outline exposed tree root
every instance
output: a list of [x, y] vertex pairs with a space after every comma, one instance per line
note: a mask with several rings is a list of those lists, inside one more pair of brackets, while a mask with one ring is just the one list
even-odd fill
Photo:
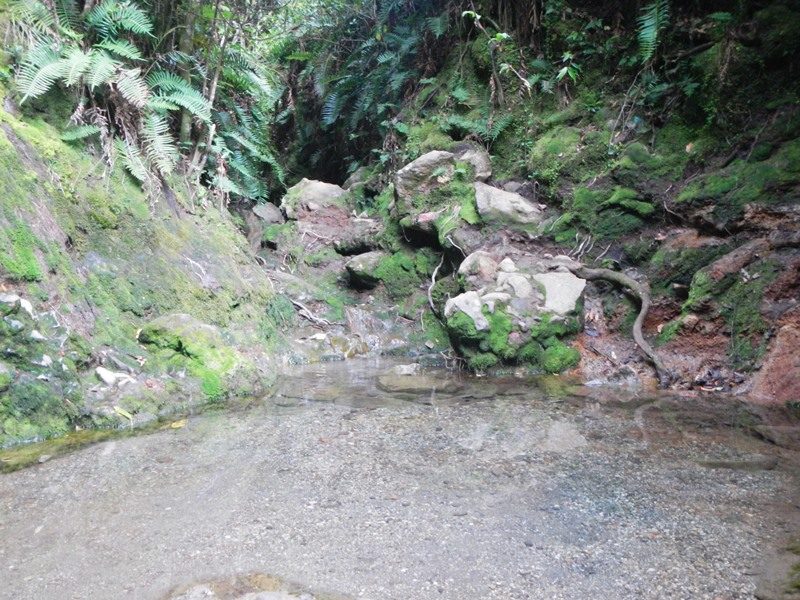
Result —
[[666, 368], [660, 358], [642, 335], [642, 326], [650, 307], [650, 294], [646, 287], [623, 273], [604, 268], [590, 268], [567, 257], [556, 257], [551, 261], [552, 267], [563, 266], [575, 275], [586, 280], [606, 280], [628, 289], [641, 301], [641, 308], [632, 329], [634, 340], [655, 368], [660, 387], [667, 388], [673, 380], [673, 376]]

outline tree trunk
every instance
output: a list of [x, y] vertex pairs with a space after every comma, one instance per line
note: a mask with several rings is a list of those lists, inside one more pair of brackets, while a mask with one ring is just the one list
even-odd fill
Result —
[[[185, 12], [183, 16], [185, 27], [181, 30], [178, 47], [179, 51], [189, 57], [193, 51], [193, 39], [195, 24], [196, 13], [193, 2], [187, 0], [182, 5]], [[188, 110], [184, 109], [181, 114], [181, 121], [179, 137], [179, 141], [181, 145], [186, 145], [191, 141], [192, 123], [192, 115]], [[190, 64], [185, 62], [180, 65], [180, 76], [189, 84], [191, 84], [191, 79]]]

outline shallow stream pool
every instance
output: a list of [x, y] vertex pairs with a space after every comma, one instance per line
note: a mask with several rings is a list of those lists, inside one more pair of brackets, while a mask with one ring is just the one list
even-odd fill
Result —
[[800, 437], [791, 416], [726, 397], [669, 395], [653, 391], [572, 386], [558, 378], [475, 378], [430, 368], [412, 375], [385, 375], [396, 361], [355, 360], [291, 368], [271, 395], [248, 402], [243, 408], [190, 416], [184, 427], [166, 427], [149, 434], [109, 440], [0, 477], [0, 598], [15, 599], [345, 599], [404, 600], [625, 599], [693, 599], [788, 598], [786, 575], [798, 557], [785, 550], [800, 538]]

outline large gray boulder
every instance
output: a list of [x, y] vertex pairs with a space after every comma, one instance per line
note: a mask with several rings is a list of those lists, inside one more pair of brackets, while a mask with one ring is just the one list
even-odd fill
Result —
[[431, 151], [416, 159], [399, 170], [395, 177], [395, 195], [398, 214], [404, 216], [412, 214], [415, 209], [413, 202], [414, 197], [418, 195], [424, 195], [436, 188], [450, 181], [454, 173], [456, 158], [453, 153], [442, 151]]
[[380, 283], [381, 279], [374, 274], [381, 260], [388, 255], [384, 252], [380, 251], [372, 251], [355, 256], [347, 261], [345, 268], [348, 274], [351, 286], [356, 288], [365, 289], [373, 289]]
[[288, 190], [281, 202], [281, 209], [287, 219], [297, 220], [302, 212], [315, 212], [323, 208], [332, 206], [344, 207], [349, 196], [348, 192], [336, 185], [319, 181], [304, 178], [297, 184]]
[[485, 222], [507, 225], [519, 224], [528, 225], [537, 225], [543, 221], [543, 214], [540, 208], [519, 194], [493, 187], [479, 181], [474, 183], [476, 204], [479, 213]]
[[474, 180], [484, 182], [489, 179], [492, 173], [492, 165], [489, 153], [484, 149], [469, 145], [464, 149], [456, 154], [457, 160], [467, 163], [472, 167], [474, 174]]

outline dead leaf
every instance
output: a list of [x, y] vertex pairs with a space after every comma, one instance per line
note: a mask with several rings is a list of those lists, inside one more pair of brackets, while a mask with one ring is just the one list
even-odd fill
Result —
[[173, 429], [178, 429], [183, 427], [187, 425], [188, 421], [188, 419], [182, 419], [171, 423], [170, 426]]

